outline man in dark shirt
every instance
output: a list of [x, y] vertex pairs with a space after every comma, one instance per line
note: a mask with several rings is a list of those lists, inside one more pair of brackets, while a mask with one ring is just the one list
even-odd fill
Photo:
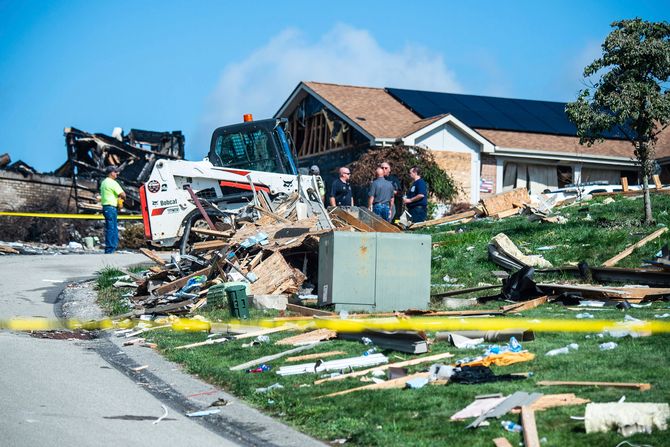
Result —
[[351, 174], [349, 169], [345, 167], [341, 167], [339, 170], [339, 178], [332, 182], [329, 199], [330, 206], [354, 206], [351, 186], [349, 180]]
[[390, 221], [394, 221], [399, 218], [402, 213], [403, 202], [402, 197], [402, 191], [400, 179], [398, 177], [391, 173], [391, 168], [389, 162], [384, 162], [380, 165], [384, 172], [384, 178], [392, 183], [394, 187], [394, 198], [393, 203], [391, 206], [392, 215]]
[[380, 217], [389, 222], [392, 216], [391, 212], [391, 208], [393, 205], [395, 191], [393, 184], [384, 178], [384, 170], [381, 166], [376, 169], [376, 179], [371, 183], [368, 194], [368, 208]]
[[415, 166], [410, 169], [409, 174], [413, 181], [405, 199], [403, 201], [408, 211], [412, 217], [412, 222], [416, 223], [425, 221], [427, 216], [427, 202], [428, 190], [426, 182], [421, 177], [421, 173], [418, 167]]

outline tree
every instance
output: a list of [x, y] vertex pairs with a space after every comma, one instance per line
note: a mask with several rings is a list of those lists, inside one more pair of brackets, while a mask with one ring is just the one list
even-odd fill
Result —
[[603, 55], [586, 67], [583, 74], [585, 78], [596, 77], [590, 88], [581, 90], [576, 101], [566, 105], [566, 112], [570, 120], [576, 125], [581, 144], [591, 145], [602, 140], [608, 132], [617, 131], [633, 144], [635, 156], [640, 165], [643, 183], [645, 224], [653, 224], [653, 219], [648, 184], [653, 171], [657, 136], [670, 122], [670, 95], [667, 84], [670, 74], [670, 25], [666, 22], [652, 23], [637, 18], [611, 23], [613, 30], [606, 38], [602, 46]]

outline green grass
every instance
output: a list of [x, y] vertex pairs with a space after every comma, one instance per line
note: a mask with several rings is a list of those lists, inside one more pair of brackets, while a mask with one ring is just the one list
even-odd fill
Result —
[[[170, 349], [179, 345], [206, 339], [206, 334], [157, 331], [149, 335], [166, 357], [183, 365], [187, 371], [232, 392], [263, 411], [324, 441], [346, 438], [349, 446], [427, 446], [444, 445], [491, 446], [493, 438], [504, 436], [515, 446], [522, 441], [522, 435], [505, 432], [495, 419], [490, 426], [471, 430], [464, 429], [468, 422], [450, 422], [449, 417], [472, 401], [476, 395], [500, 392], [507, 394], [517, 391], [540, 391], [546, 394], [570, 392], [594, 402], [613, 402], [625, 395], [628, 402], [670, 402], [668, 371], [670, 364], [670, 335], [617, 339], [618, 349], [600, 352], [598, 345], [611, 339], [583, 333], [536, 333], [536, 340], [522, 344], [537, 356], [533, 361], [492, 369], [499, 374], [531, 371], [535, 375], [522, 381], [474, 385], [455, 384], [425, 387], [417, 390], [391, 390], [359, 392], [331, 398], [316, 399], [320, 396], [365, 384], [356, 379], [313, 385], [314, 375], [280, 377], [272, 371], [258, 374], [229, 371], [230, 366], [288, 349], [270, 343], [242, 349], [243, 340], [178, 351]], [[439, 284], [445, 273], [467, 287], [483, 282], [496, 283], [491, 271], [501, 269], [486, 259], [486, 245], [492, 236], [503, 231], [523, 250], [531, 254], [542, 245], [556, 245], [560, 248], [542, 253], [556, 266], [584, 260], [596, 266], [655, 229], [641, 227], [637, 223], [642, 214], [641, 202], [618, 198], [614, 204], [600, 205], [601, 200], [561, 209], [561, 213], [570, 219], [566, 225], [531, 223], [521, 216], [494, 222], [480, 221], [454, 227], [441, 227], [428, 230], [434, 241], [448, 241], [447, 245], [434, 249], [432, 283]], [[536, 413], [539, 436], [548, 439], [542, 446], [615, 446], [624, 439], [615, 432], [585, 435], [583, 422], [571, 420], [570, 415], [583, 416], [584, 406], [571, 406]], [[574, 380], [636, 382], [649, 382], [654, 387], [648, 392], [582, 387], [541, 387], [535, 384], [541, 380]], [[514, 317], [521, 319], [573, 318], [576, 313], [559, 304], [548, 304]], [[650, 258], [670, 238], [667, 234], [635, 252], [620, 266], [638, 266], [641, 260]], [[360, 342], [330, 341], [307, 353], [342, 349], [348, 356], [359, 355], [367, 348]], [[650, 435], [636, 435], [625, 439], [635, 444], [670, 445], [669, 432], [655, 432]], [[651, 308], [632, 309], [627, 313], [640, 319], [653, 319], [654, 314], [670, 312], [668, 302], [655, 302]], [[655, 217], [667, 226], [670, 196], [654, 196]], [[459, 351], [443, 342], [432, 344], [431, 353], [452, 352], [456, 358], [478, 354], [478, 350]], [[578, 342], [579, 350], [563, 356], [545, 357], [546, 351]], [[624, 312], [610, 308], [591, 312], [599, 318], [623, 321]], [[254, 392], [257, 387], [266, 387], [278, 381], [286, 388], [264, 394]], [[412, 358], [406, 354], [386, 352], [392, 362]], [[227, 311], [204, 313], [214, 320], [228, 318]], [[289, 335], [284, 333], [269, 336], [274, 341]], [[495, 308], [504, 302], [487, 303], [485, 308]], [[463, 232], [450, 235], [447, 231], [462, 227]], [[275, 369], [285, 363], [277, 360], [271, 364]], [[518, 414], [503, 417], [518, 422]], [[410, 372], [418, 371], [427, 366], [410, 367]], [[593, 220], [581, 220], [588, 213]]]
[[104, 267], [99, 273], [96, 280], [96, 288], [98, 295], [97, 301], [100, 306], [108, 315], [113, 316], [125, 313], [131, 310], [131, 309], [122, 298], [123, 293], [127, 292], [130, 289], [118, 288], [114, 288], [113, 285], [124, 273], [113, 267]]

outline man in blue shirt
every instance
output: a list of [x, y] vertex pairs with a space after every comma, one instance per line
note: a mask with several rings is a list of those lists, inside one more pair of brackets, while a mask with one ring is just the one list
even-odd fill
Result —
[[353, 206], [354, 204], [351, 186], [349, 182], [350, 176], [351, 174], [349, 169], [345, 167], [341, 167], [339, 170], [339, 178], [333, 181], [331, 188], [329, 199], [330, 206]]
[[427, 204], [428, 188], [426, 182], [421, 177], [421, 171], [416, 165], [410, 169], [409, 174], [413, 181], [405, 199], [403, 201], [412, 218], [412, 222], [416, 223], [425, 221], [427, 216]]

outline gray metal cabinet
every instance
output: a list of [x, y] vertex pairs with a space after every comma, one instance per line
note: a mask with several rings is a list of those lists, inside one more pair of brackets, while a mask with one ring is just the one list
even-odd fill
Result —
[[386, 311], [412, 309], [426, 309], [429, 303], [430, 283], [431, 239], [429, 235], [421, 235], [397, 233], [332, 232], [321, 237], [319, 251], [318, 293], [320, 305], [334, 304], [336, 311], [345, 310]]

